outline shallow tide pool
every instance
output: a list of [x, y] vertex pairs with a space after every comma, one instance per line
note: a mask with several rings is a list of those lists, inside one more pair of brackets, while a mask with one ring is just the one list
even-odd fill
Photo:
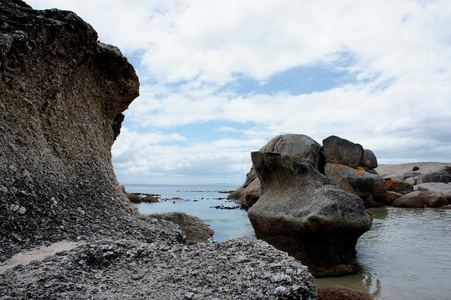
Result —
[[[357, 259], [363, 270], [358, 274], [347, 276], [331, 278], [316, 278], [317, 286], [343, 286], [366, 291], [373, 295], [375, 299], [435, 299], [440, 300], [451, 299], [451, 294], [448, 289], [448, 281], [451, 277], [451, 239], [449, 235], [451, 222], [451, 210], [433, 209], [411, 209], [388, 207], [369, 209], [374, 218], [373, 227], [359, 239], [357, 246]], [[228, 186], [148, 186], [126, 185], [127, 190], [131, 192], [154, 193], [160, 194], [162, 198], [180, 197], [184, 200], [166, 200], [159, 203], [144, 203], [136, 205], [140, 212], [144, 214], [180, 211], [197, 216], [215, 230], [214, 239], [221, 240], [248, 235], [252, 236], [253, 232], [246, 211], [237, 209], [230, 210], [212, 208], [221, 205], [229, 207], [237, 206], [235, 202], [225, 199], [228, 194], [219, 192], [234, 189]]]

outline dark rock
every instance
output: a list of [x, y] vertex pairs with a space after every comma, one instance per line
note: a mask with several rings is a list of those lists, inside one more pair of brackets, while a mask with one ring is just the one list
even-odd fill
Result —
[[395, 207], [420, 208], [423, 208], [425, 204], [425, 199], [427, 195], [431, 194], [430, 192], [414, 191], [414, 192], [404, 195], [395, 200], [392, 205]]
[[341, 189], [334, 181], [319, 173], [313, 166], [294, 156], [272, 153], [252, 152], [252, 160], [256, 171], [262, 183], [262, 196], [247, 212], [255, 231], [257, 238], [265, 240], [279, 249], [286, 251], [307, 265], [312, 273], [316, 276], [336, 276], [355, 272], [358, 267], [354, 262], [356, 242], [360, 235], [371, 227], [371, 218], [367, 212], [361, 199]]
[[378, 167], [378, 164], [377, 159], [375, 155], [372, 151], [368, 149], [364, 149], [363, 154], [363, 166], [367, 169], [374, 169]]
[[130, 202], [135, 203], [139, 203], [143, 202], [142, 198], [138, 195], [129, 193], [125, 193], [125, 194], [130, 201]]
[[386, 200], [386, 204], [388, 205], [392, 205], [394, 201], [404, 195], [396, 192], [388, 191], [387, 193]]
[[448, 204], [448, 201], [443, 195], [437, 194], [426, 195], [424, 202], [427, 207], [441, 207]]
[[343, 189], [360, 197], [365, 201], [371, 195], [371, 200], [366, 202], [367, 207], [384, 206], [387, 189], [386, 180], [377, 174], [372, 174], [367, 172], [362, 168], [352, 168], [350, 166], [332, 163], [326, 163], [325, 171], [325, 175], [337, 182]]
[[451, 209], [451, 204], [448, 204], [441, 207], [443, 209]]
[[387, 190], [390, 191], [402, 194], [406, 194], [414, 191], [414, 189], [412, 185], [407, 182], [401, 180], [389, 178], [387, 178], [385, 179], [387, 186]]
[[417, 180], [417, 184], [427, 183], [432, 182], [440, 182], [447, 183], [451, 182], [451, 167], [447, 166], [445, 166], [438, 170], [427, 173], [424, 173], [419, 176]]
[[363, 165], [363, 147], [359, 144], [352, 143], [348, 140], [340, 138], [336, 136], [330, 136], [323, 140], [323, 146], [326, 163], [332, 163], [350, 166], [351, 167], [356, 168]]
[[142, 202], [150, 203], [154, 203], [159, 202], [158, 198], [155, 197], [151, 195], [147, 195], [147, 196], [141, 198]]
[[318, 288], [317, 293], [317, 299], [320, 300], [373, 300], [372, 296], [366, 292], [348, 288], [342, 287], [321, 287], [323, 288]]
[[170, 213], [158, 214], [152, 214], [147, 216], [151, 218], [162, 219], [168, 221], [174, 222], [175, 224], [179, 225], [181, 229], [185, 232], [186, 236], [186, 242], [190, 245], [205, 241], [211, 238], [214, 234], [214, 230], [207, 226], [200, 218], [193, 216], [187, 214], [183, 212], [168, 212]]

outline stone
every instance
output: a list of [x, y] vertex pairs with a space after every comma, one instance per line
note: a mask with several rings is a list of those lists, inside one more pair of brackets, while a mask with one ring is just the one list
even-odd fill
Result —
[[308, 136], [301, 134], [286, 134], [284, 135], [280, 135], [276, 137], [271, 140], [258, 151], [263, 152], [274, 152], [283, 154], [287, 154], [299, 156], [303, 160], [310, 163], [318, 169], [318, 167], [321, 162], [321, 155], [320, 151], [322, 146], [314, 140]]
[[49, 257], [40, 262], [36, 261], [26, 266], [15, 268], [0, 276], [0, 291], [4, 299], [21, 299], [25, 298], [42, 299], [185, 299], [187, 295], [195, 299], [316, 299], [316, 289], [313, 277], [305, 266], [293, 258], [269, 245], [265, 242], [241, 238], [218, 242], [208, 242], [189, 246], [182, 244], [170, 246], [159, 240], [149, 243], [144, 243], [133, 240], [104, 240], [95, 241]]
[[249, 208], [257, 202], [257, 201], [260, 197], [261, 193], [261, 185], [260, 180], [256, 179], [251, 182], [248, 186], [246, 190], [245, 199], [242, 203], [242, 204], [245, 208]]
[[151, 195], [147, 195], [147, 196], [141, 198], [142, 202], [150, 203], [154, 203], [159, 202], [158, 198], [155, 197]]
[[442, 206], [441, 209], [451, 209], [451, 204], [447, 204], [447, 205]]
[[413, 192], [400, 197], [393, 202], [392, 206], [396, 207], [417, 208], [423, 208], [425, 204], [425, 199], [427, 195], [431, 194], [430, 192], [416, 191]]
[[340, 138], [336, 136], [330, 136], [323, 140], [323, 144], [324, 154], [326, 162], [331, 163], [345, 165], [355, 168], [363, 165], [363, 148], [360, 144], [356, 144], [345, 139]]
[[435, 193], [446, 195], [451, 195], [451, 183], [435, 182], [427, 182], [429, 183], [424, 183], [416, 185], [415, 187], [417, 190], [422, 189], [426, 189]]
[[414, 189], [412, 185], [405, 181], [400, 180], [396, 179], [389, 178], [385, 178], [385, 179], [387, 186], [387, 190], [390, 191], [402, 194], [407, 194], [414, 191]]
[[[324, 163], [321, 150], [321, 145], [311, 138], [302, 134], [287, 134], [285, 135], [280, 135], [272, 139], [259, 150], [261, 152], [273, 152], [296, 155], [305, 161], [315, 166], [315, 168], [323, 170], [324, 166]], [[240, 200], [244, 208], [249, 208], [258, 200], [259, 194], [257, 188], [260, 184], [253, 167], [251, 167], [251, 170], [247, 173], [245, 183], [235, 191], [229, 194], [228, 199]], [[248, 197], [249, 201], [245, 198]]]
[[426, 196], [424, 202], [427, 207], [441, 207], [447, 205], [448, 205], [448, 201], [443, 195], [437, 194], [431, 194]]
[[185, 232], [186, 236], [186, 244], [190, 245], [205, 241], [212, 238], [214, 234], [214, 230], [209, 227], [198, 217], [189, 215], [183, 212], [168, 212], [170, 213], [156, 214], [152, 214], [147, 216], [150, 218], [161, 219], [172, 222], [180, 226], [181, 229]]
[[386, 200], [386, 204], [388, 205], [392, 205], [394, 201], [404, 195], [396, 192], [391, 191], [387, 191]]
[[410, 177], [408, 178], [407, 178], [403, 181], [413, 186], [417, 184], [416, 177]]
[[140, 203], [142, 202], [142, 198], [138, 195], [130, 193], [125, 193], [125, 194], [130, 201], [130, 202], [135, 203]]
[[327, 287], [317, 288], [317, 300], [371, 300], [374, 298], [366, 292], [354, 289], [347, 288], [343, 287], [333, 286]]
[[356, 272], [359, 266], [355, 264], [355, 246], [358, 238], [371, 227], [372, 221], [360, 198], [347, 192], [341, 188], [331, 179], [319, 173], [314, 166], [295, 156], [277, 153], [252, 152], [251, 156], [255, 170], [262, 184], [262, 194], [260, 198], [247, 212], [258, 239], [263, 239], [277, 248], [287, 252], [307, 265], [314, 276], [337, 276]]
[[451, 166], [445, 166], [440, 169], [426, 173], [423, 173], [419, 176], [417, 180], [417, 184], [419, 184], [431, 182], [440, 182], [447, 183], [451, 182]]
[[368, 149], [364, 149], [363, 154], [363, 166], [367, 169], [374, 169], [378, 167], [378, 164], [377, 159], [373, 151], [372, 151]]
[[[325, 170], [325, 175], [332, 179], [339, 184], [339, 186], [347, 191], [360, 197], [368, 207], [375, 207], [385, 205], [385, 199], [387, 191], [387, 187], [386, 182], [383, 177], [382, 177], [377, 174], [372, 174], [367, 172], [362, 168], [355, 168], [345, 165], [333, 163], [326, 163]], [[371, 201], [367, 201], [365, 200], [371, 195]]]

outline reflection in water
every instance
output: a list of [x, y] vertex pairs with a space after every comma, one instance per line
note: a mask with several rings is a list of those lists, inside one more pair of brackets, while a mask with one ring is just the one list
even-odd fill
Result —
[[316, 282], [318, 286], [343, 286], [366, 291], [378, 299], [445, 299], [449, 296], [446, 281], [451, 277], [451, 240], [448, 236], [448, 229], [451, 219], [451, 211], [438, 209], [411, 209], [387, 207], [369, 209], [374, 218], [372, 229], [360, 237], [357, 247], [357, 259], [363, 270], [358, 274], [334, 278], [317, 278]]

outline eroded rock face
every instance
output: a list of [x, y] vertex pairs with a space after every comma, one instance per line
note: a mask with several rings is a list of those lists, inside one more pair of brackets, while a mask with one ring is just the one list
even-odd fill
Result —
[[[54, 10], [36, 11], [21, 1], [4, 0], [0, 4], [0, 148], [0, 226], [1, 238], [0, 257], [8, 256], [22, 248], [38, 245], [45, 241], [56, 241], [62, 239], [74, 239], [105, 227], [115, 220], [137, 213], [120, 190], [111, 164], [111, 147], [120, 129], [121, 113], [139, 93], [139, 82], [134, 70], [117, 48], [97, 42], [97, 32], [72, 12]], [[24, 209], [18, 210], [10, 209], [17, 206]]]
[[[286, 154], [295, 155], [304, 161], [313, 165], [317, 169], [324, 169], [324, 164], [321, 149], [321, 145], [311, 138], [302, 134], [287, 134], [285, 135], [280, 135], [272, 139], [258, 151], [263, 152], [274, 152]], [[260, 196], [260, 182], [256, 174], [253, 166], [246, 176], [244, 184], [235, 191], [231, 193], [228, 197], [230, 199], [240, 200], [244, 208], [249, 208], [257, 201]]]
[[345, 165], [356, 168], [363, 165], [363, 155], [364, 151], [362, 145], [354, 143], [336, 136], [330, 136], [323, 141], [324, 154], [326, 158], [326, 162], [338, 164]]
[[371, 227], [371, 218], [366, 211], [362, 200], [358, 197], [347, 192], [341, 188], [331, 179], [321, 174], [310, 164], [294, 156], [277, 153], [252, 152], [251, 156], [255, 170], [262, 184], [262, 194], [259, 200], [247, 211], [255, 231], [257, 238], [265, 240], [276, 247], [287, 252], [308, 266], [314, 276], [337, 276], [355, 272], [358, 267], [354, 262], [356, 242], [360, 235]]

